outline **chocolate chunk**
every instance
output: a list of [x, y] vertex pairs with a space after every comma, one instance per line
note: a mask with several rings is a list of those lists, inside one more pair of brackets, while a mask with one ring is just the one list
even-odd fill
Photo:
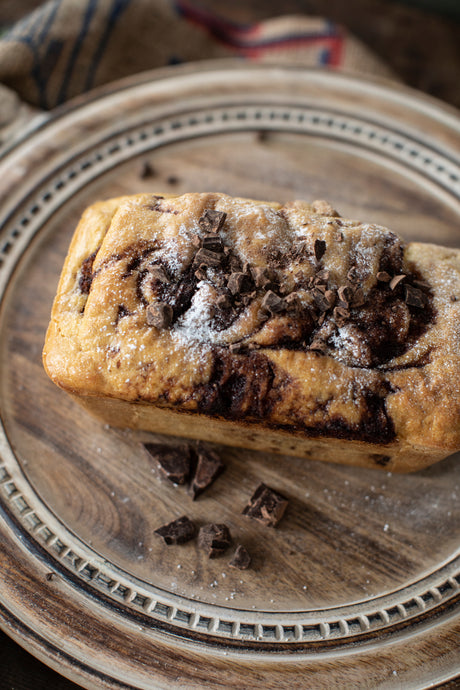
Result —
[[153, 326], [160, 329], [167, 328], [171, 325], [173, 316], [173, 310], [171, 306], [163, 302], [157, 302], [148, 306], [146, 312], [147, 323], [149, 326]]
[[269, 290], [265, 295], [262, 301], [261, 307], [272, 314], [279, 313], [285, 309], [285, 304], [284, 300], [277, 295], [273, 291]]
[[207, 552], [208, 558], [214, 558], [223, 554], [228, 549], [232, 542], [231, 536], [228, 527], [224, 524], [209, 524], [200, 528], [198, 538], [198, 545]]
[[210, 234], [203, 237], [201, 242], [203, 247], [208, 250], [218, 253], [223, 253], [224, 246], [220, 237], [214, 234]]
[[151, 276], [153, 280], [162, 283], [168, 283], [169, 279], [163, 267], [156, 264], [152, 264], [147, 266], [147, 271]]
[[286, 306], [289, 311], [299, 311], [302, 307], [302, 301], [300, 296], [298, 292], [292, 292], [286, 296], [284, 300]]
[[[325, 312], [333, 306], [333, 300], [331, 296], [333, 296], [332, 291], [326, 291], [324, 292], [318, 287], [313, 290], [312, 294], [316, 305], [321, 311]], [[326, 292], [332, 294], [327, 295]]]
[[331, 308], [334, 305], [336, 301], [336, 294], [331, 290], [326, 290], [324, 294]]
[[232, 559], [229, 563], [229, 567], [230, 567], [242, 570], [246, 570], [249, 566], [251, 562], [251, 557], [249, 553], [245, 547], [241, 545], [238, 545]]
[[314, 245], [314, 249], [315, 257], [317, 261], [320, 261], [324, 254], [326, 250], [326, 243], [324, 240], [316, 239]]
[[251, 281], [249, 277], [246, 273], [240, 272], [235, 272], [230, 275], [227, 284], [227, 286], [231, 293], [234, 295], [250, 290], [252, 286]]
[[329, 279], [330, 273], [328, 270], [324, 269], [322, 270], [317, 272], [315, 276], [314, 277], [314, 282], [317, 286], [321, 284], [327, 285], [327, 283]]
[[347, 275], [348, 282], [355, 283], [359, 281], [359, 273], [356, 267], [354, 266], [349, 269]]
[[425, 298], [424, 294], [420, 290], [409, 285], [405, 285], [405, 301], [409, 306], [413, 306], [419, 308], [423, 308], [425, 305]]
[[241, 270], [241, 263], [239, 259], [236, 255], [230, 253], [229, 258], [229, 267], [232, 273], [233, 272], [240, 272]]
[[450, 297], [450, 301], [453, 302], [454, 302], [458, 301], [458, 297], [455, 295], [451, 295]]
[[146, 160], [143, 164], [140, 172], [139, 175], [141, 179], [148, 179], [154, 177], [156, 173], [152, 165], [147, 161]]
[[208, 279], [207, 278], [207, 267], [203, 264], [195, 271], [194, 275], [199, 281]]
[[163, 538], [164, 542], [168, 545], [176, 545], [185, 543], [193, 539], [196, 535], [196, 525], [186, 516], [182, 516], [182, 517], [153, 531], [153, 532]]
[[357, 287], [352, 296], [350, 305], [352, 308], [356, 308], [364, 305], [366, 300], [365, 299], [363, 288], [359, 287]]
[[334, 319], [339, 326], [343, 325], [348, 318], [349, 320], [350, 314], [349, 310], [343, 307], [339, 306], [336, 306], [333, 311], [333, 315]]
[[208, 267], [219, 267], [222, 261], [223, 254], [219, 252], [215, 252], [204, 248], [201, 248], [195, 255], [193, 264], [197, 266], [204, 265]]
[[194, 247], [199, 248], [200, 248], [202, 243], [201, 239], [199, 235], [194, 235], [191, 240], [191, 243]]
[[391, 278], [390, 274], [385, 271], [379, 271], [376, 276], [376, 277], [379, 282], [383, 282], [387, 283], [390, 282]]
[[247, 293], [241, 296], [241, 303], [245, 306], [246, 306], [255, 298], [256, 294], [256, 292], [251, 292], [253, 293]]
[[340, 286], [338, 289], [337, 293], [340, 301], [341, 302], [340, 306], [344, 306], [346, 308], [348, 307], [351, 300], [352, 295], [352, 291], [349, 286]]
[[391, 290], [395, 290], [398, 285], [407, 278], [405, 274], [401, 274], [393, 277], [390, 281], [389, 286]]
[[247, 505], [243, 510], [243, 514], [266, 525], [275, 527], [280, 521], [283, 516], [288, 504], [288, 500], [280, 493], [262, 483], [260, 483]]
[[226, 212], [221, 212], [216, 210], [206, 209], [203, 214], [199, 220], [199, 224], [202, 229], [207, 232], [211, 232], [216, 233], [221, 229], [224, 223], [227, 216]]
[[149, 443], [145, 443], [144, 446], [150, 457], [158, 463], [163, 474], [175, 484], [185, 484], [188, 480], [190, 474], [191, 462], [191, 454], [189, 446], [175, 447], [165, 444]]
[[80, 290], [84, 294], [89, 294], [91, 286], [93, 277], [92, 274], [92, 269], [95, 258], [98, 250], [94, 252], [84, 260], [81, 267], [78, 285]]
[[209, 449], [199, 446], [197, 452], [197, 461], [195, 471], [189, 491], [194, 500], [214, 482], [217, 478], [225, 469], [225, 464], [218, 455], [217, 453]]
[[266, 268], [257, 266], [250, 269], [254, 283], [257, 288], [264, 288], [270, 284], [271, 280], [269, 276]]
[[217, 297], [216, 304], [219, 308], [224, 309], [230, 309], [232, 306], [232, 302], [230, 297], [226, 294], [222, 294]]

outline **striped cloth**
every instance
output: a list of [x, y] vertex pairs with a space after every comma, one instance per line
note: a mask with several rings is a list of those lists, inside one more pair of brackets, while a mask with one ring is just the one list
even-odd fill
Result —
[[367, 49], [340, 27], [324, 19], [305, 16], [285, 16], [247, 25], [234, 24], [204, 10], [198, 2], [159, 0], [50, 0], [12, 26], [0, 28], [0, 138], [6, 139], [38, 109], [49, 110], [94, 87], [140, 71], [193, 60], [238, 57], [259, 62], [290, 63], [339, 69], [373, 75], [392, 76], [384, 65]]

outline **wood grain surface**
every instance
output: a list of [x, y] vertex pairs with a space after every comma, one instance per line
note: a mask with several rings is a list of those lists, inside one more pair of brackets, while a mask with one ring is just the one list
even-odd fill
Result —
[[[0, 524], [2, 559], [2, 627], [40, 658], [86, 687], [366, 687], [429, 687], [454, 677], [459, 664], [459, 464], [456, 455], [416, 475], [402, 476], [221, 447], [217, 447], [228, 468], [208, 492], [193, 503], [185, 490], [164, 480], [141, 445], [156, 438], [150, 434], [105, 428], [48, 380], [41, 366], [41, 349], [59, 273], [74, 228], [82, 210], [95, 199], [140, 191], [171, 192], [210, 189], [251, 197], [280, 200], [326, 197], [345, 215], [385, 224], [406, 237], [457, 246], [460, 210], [457, 114], [405, 91], [313, 71], [229, 66], [208, 65], [128, 80], [117, 90], [105, 89], [99, 98], [85, 99], [20, 144], [0, 164], [4, 192], [0, 202], [2, 226], [0, 284], [3, 297], [0, 323], [1, 417], [5, 432], [0, 441]], [[236, 542], [245, 544], [253, 555], [253, 568], [243, 573], [228, 568], [228, 557], [210, 560], [193, 543], [169, 548], [153, 534], [156, 527], [186, 513], [198, 523], [226, 522]], [[277, 530], [249, 521], [241, 511], [260, 480], [289, 497], [288, 512]], [[147, 161], [153, 173], [141, 175]]]

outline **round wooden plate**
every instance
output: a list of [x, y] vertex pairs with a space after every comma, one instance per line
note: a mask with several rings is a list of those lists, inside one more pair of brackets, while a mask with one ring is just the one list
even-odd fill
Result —
[[[103, 427], [48, 380], [41, 366], [41, 349], [61, 266], [80, 212], [94, 200], [138, 191], [173, 192], [212, 190], [268, 200], [328, 198], [344, 215], [385, 224], [408, 239], [422, 239], [453, 246], [459, 244], [460, 198], [460, 128], [457, 114], [411, 92], [322, 71], [222, 63], [201, 64], [139, 76], [80, 100], [31, 132], [0, 160], [0, 368], [1, 402], [0, 475], [1, 627], [31, 652], [82, 686], [117, 688], [307, 688], [346, 687], [427, 688], [455, 677], [459, 667], [460, 516], [459, 512], [460, 466], [455, 456], [417, 474], [405, 476], [221, 447], [228, 470], [194, 503], [184, 489], [162, 479], [141, 445], [155, 436]], [[169, 548], [153, 533], [157, 527], [185, 513], [198, 522], [227, 522], [236, 542], [244, 543], [253, 555], [252, 569], [242, 572], [227, 567], [231, 555], [210, 560], [193, 543]], [[288, 495], [289, 509], [277, 530], [254, 523], [240, 513], [260, 480]]]

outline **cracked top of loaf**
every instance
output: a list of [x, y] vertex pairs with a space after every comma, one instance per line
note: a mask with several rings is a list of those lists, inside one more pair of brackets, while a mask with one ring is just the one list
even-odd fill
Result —
[[385, 227], [342, 218], [325, 202], [294, 201], [283, 205], [233, 197], [217, 193], [191, 193], [180, 196], [143, 194], [97, 203], [86, 210], [76, 231], [62, 273], [44, 351], [45, 370], [58, 385], [78, 395], [108, 397], [263, 425], [316, 437], [331, 437], [382, 445], [402, 443], [421, 449], [460, 449], [460, 251], [419, 243], [406, 243]]

